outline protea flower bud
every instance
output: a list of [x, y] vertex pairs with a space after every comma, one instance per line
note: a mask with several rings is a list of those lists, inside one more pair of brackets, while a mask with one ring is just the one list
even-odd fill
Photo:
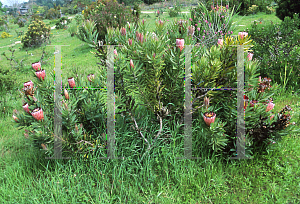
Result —
[[28, 113], [30, 113], [29, 107], [28, 103], [25, 103], [23, 106], [24, 111]]
[[204, 98], [204, 103], [207, 108], [209, 105], [209, 98], [207, 97]]
[[79, 131], [78, 128], [77, 124], [75, 124], [75, 131], [78, 132]]
[[115, 48], [114, 53], [117, 57], [118, 56], [117, 51]]
[[188, 29], [188, 35], [193, 36], [195, 31], [195, 27], [193, 26], [189, 26]]
[[25, 138], [28, 139], [29, 137], [28, 133], [24, 133]]
[[129, 46], [130, 45], [132, 45], [132, 39], [128, 39]]
[[158, 16], [160, 13], [158, 9], [157, 12]]
[[154, 59], [156, 55], [156, 54], [154, 52], [153, 57]]
[[126, 36], [126, 28], [122, 27], [120, 33], [121, 31], [121, 35]]
[[144, 26], [144, 20], [143, 18], [142, 23]]
[[158, 21], [159, 25], [163, 26], [161, 25], [163, 25], [163, 21], [160, 20]]
[[130, 63], [130, 65], [133, 69], [134, 67], [133, 60], [131, 58]]
[[181, 52], [184, 47], [184, 39], [181, 39], [177, 38], [176, 41], [176, 46], [180, 48], [180, 50]]
[[253, 54], [254, 53], [248, 53], [247, 57], [248, 59], [248, 61], [252, 60]]
[[73, 77], [69, 78], [68, 77], [68, 82], [70, 87], [73, 88], [75, 87], [75, 81]]
[[25, 95], [27, 95], [28, 97], [28, 95], [32, 96], [33, 94], [33, 82], [31, 81], [26, 82], [24, 83], [24, 87], [23, 90], [25, 91]]
[[37, 108], [35, 109], [34, 109], [32, 113], [31, 113], [34, 118], [39, 121], [44, 119], [43, 110], [41, 108]]
[[130, 31], [130, 24], [131, 23], [127, 22], [129, 29]]
[[239, 32], [238, 35], [239, 35], [242, 40], [243, 38], [248, 36], [248, 33], [246, 32]]
[[14, 115], [12, 116], [16, 123], [17, 122], [18, 122], [19, 119]]
[[270, 116], [270, 120], [272, 120], [273, 119], [275, 115], [271, 115], [273, 116]]
[[275, 105], [274, 103], [270, 102], [269, 101], [267, 108], [266, 107], [266, 112], [267, 112], [273, 109]]
[[31, 80], [27, 82], [26, 82], [23, 84], [24, 86], [25, 89], [28, 85], [29, 86], [33, 88], [34, 85], [32, 81]]
[[40, 62], [34, 62], [36, 63], [32, 63], [32, 68], [36, 70], [37, 71], [41, 69], [41, 65]]
[[41, 145], [44, 150], [48, 150], [46, 145], [45, 144], [41, 144]]
[[245, 94], [244, 96], [244, 111], [246, 109], [248, 104], [249, 99]]
[[214, 123], [216, 116], [217, 115], [213, 112], [206, 112], [205, 114], [204, 112], [203, 119], [204, 117], [204, 121], [208, 127], [209, 126], [210, 126], [211, 123]]
[[91, 74], [87, 75], [87, 77], [89, 81], [89, 82], [93, 82], [94, 78], [94, 74]]
[[66, 100], [69, 100], [69, 95], [67, 90], [65, 89], [64, 88], [64, 93]]
[[218, 45], [222, 46], [223, 44], [223, 39], [218, 39]]
[[36, 72], [35, 71], [36, 76], [41, 80], [44, 80], [45, 76], [45, 70], [40, 70]]
[[259, 76], [259, 81], [261, 84], [261, 76]]

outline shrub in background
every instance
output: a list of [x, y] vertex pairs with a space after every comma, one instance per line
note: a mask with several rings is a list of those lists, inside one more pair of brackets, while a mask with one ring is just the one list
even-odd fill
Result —
[[255, 43], [253, 48], [254, 54], [261, 62], [261, 66], [260, 70], [262, 77], [269, 77], [279, 84], [284, 85], [289, 88], [293, 88], [298, 89], [300, 86], [300, 70], [298, 64], [300, 57], [299, 43], [300, 45], [300, 29], [298, 29], [300, 24], [299, 15], [295, 14], [293, 19], [287, 17], [279, 24], [260, 25], [255, 22], [249, 30], [249, 35], [251, 35]]
[[271, 14], [275, 12], [277, 11], [271, 6], [269, 7], [268, 5], [266, 8], [266, 14]]
[[170, 17], [177, 17], [181, 11], [180, 6], [175, 4], [174, 8], [169, 8], [169, 11], [168, 12]]
[[50, 39], [50, 32], [51, 28], [46, 26], [44, 22], [39, 20], [35, 20], [37, 21], [31, 21], [33, 22], [29, 25], [28, 29], [25, 34], [23, 38], [22, 36], [21, 42], [23, 43], [23, 47], [28, 47], [39, 46], [49, 41]]
[[60, 12], [59, 10], [54, 10], [56, 9], [52, 8], [48, 10], [45, 16], [46, 19], [51, 19], [49, 20], [53, 19], [56, 19], [61, 17]]
[[230, 9], [228, 5], [222, 6], [212, 7], [210, 11], [206, 9], [206, 7], [202, 4], [198, 4], [198, 7], [191, 9], [191, 16], [190, 20], [191, 20], [193, 26], [195, 26], [195, 31], [194, 35], [197, 39], [197, 42], [200, 42], [209, 48], [211, 45], [216, 44], [217, 40], [223, 37], [223, 36], [232, 34], [232, 30], [233, 28], [232, 23], [233, 17], [237, 14], [234, 14], [234, 8]]
[[84, 16], [86, 20], [93, 20], [96, 24], [95, 30], [96, 28], [98, 35], [97, 41], [104, 41], [105, 44], [105, 36], [107, 33], [107, 28], [110, 27], [119, 28], [123, 26], [128, 22], [137, 22], [138, 20], [137, 16], [133, 15], [130, 9], [126, 9], [122, 3], [121, 5], [114, 1], [99, 1], [99, 2], [89, 9], [85, 10], [84, 12]]
[[[284, 20], [285, 17], [288, 16], [291, 18], [293, 18], [294, 14], [297, 13], [299, 14], [300, 12], [300, 1], [288, 0], [279, 0], [278, 5], [276, 9], [276, 15], [279, 19]], [[300, 29], [300, 25], [298, 28]]]
[[66, 17], [61, 17], [56, 23], [55, 25], [57, 26], [54, 28], [59, 29], [63, 29], [67, 28], [67, 25], [70, 24], [71, 20]]

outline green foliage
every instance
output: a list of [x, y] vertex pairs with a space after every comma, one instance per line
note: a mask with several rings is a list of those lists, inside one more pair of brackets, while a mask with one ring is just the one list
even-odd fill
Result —
[[134, 15], [139, 19], [139, 17], [141, 13], [141, 9], [137, 3], [134, 3], [134, 7], [132, 13]]
[[247, 9], [249, 10], [247, 11], [248, 15], [251, 14], [256, 14], [256, 13], [258, 10], [258, 6], [257, 5], [253, 5]]
[[128, 22], [137, 22], [138, 20], [137, 16], [133, 15], [130, 10], [131, 9], [125, 9], [124, 4], [120, 5], [115, 1], [111, 1], [107, 0], [102, 2], [100, 1], [97, 3], [91, 5], [88, 9], [84, 10], [84, 16], [86, 20], [93, 20], [96, 24], [95, 30], [96, 28], [98, 35], [97, 41], [105, 41], [105, 36], [107, 33], [107, 29], [108, 27], [119, 28], [123, 26]]
[[77, 25], [81, 24], [83, 22], [84, 18], [85, 17], [81, 14], [76, 14], [74, 17], [75, 22], [76, 20]]
[[94, 21], [90, 20], [85, 20], [82, 25], [81, 25], [78, 27], [76, 35], [81, 41], [86, 42], [91, 45], [95, 44], [94, 43], [97, 39], [98, 34], [96, 29], [95, 28], [96, 25]]
[[[300, 1], [288, 0], [279, 0], [278, 5], [276, 9], [276, 15], [279, 19], [284, 20], [286, 16], [290, 16], [288, 17], [293, 18], [294, 14], [297, 13], [299, 14], [300, 10]], [[299, 28], [300, 30], [300, 27], [298, 27]]]
[[56, 9], [52, 8], [48, 10], [45, 16], [46, 19], [56, 19], [62, 17], [60, 15], [60, 11], [58, 10], [54, 10]]
[[177, 17], [181, 11], [180, 6], [179, 5], [175, 5], [175, 7], [174, 8], [170, 8], [169, 11], [169, 16], [172, 17]]
[[273, 8], [275, 7], [269, 6], [271, 7], [267, 6], [266, 9], [266, 14], [271, 14], [275, 12], [277, 11]]
[[44, 22], [39, 20], [35, 20], [37, 21], [32, 21], [32, 22], [29, 26], [27, 31], [24, 36], [23, 38], [22, 36], [21, 42], [23, 43], [23, 47], [28, 47], [39, 46], [49, 41], [50, 36], [50, 32], [51, 28], [46, 26]]
[[59, 29], [66, 29], [68, 24], [70, 24], [71, 20], [66, 17], [61, 17], [56, 23], [55, 25], [57, 26], [54, 28]]
[[72, 38], [77, 32], [77, 24], [74, 23], [74, 20], [70, 25], [69, 23], [68, 29], [67, 29], [71, 36]]
[[[254, 51], [254, 56], [260, 59], [261, 63], [260, 68], [261, 66], [260, 72], [263, 77], [267, 76], [271, 78], [279, 84], [284, 85], [284, 75], [288, 80], [286, 86], [289, 88], [293, 87], [297, 89], [299, 88], [300, 74], [298, 63], [300, 59], [299, 51], [300, 35], [300, 31], [298, 28], [300, 23], [298, 15], [294, 15], [294, 18], [287, 17], [279, 24], [260, 25], [255, 22], [254, 23], [249, 31], [249, 33], [252, 37], [255, 42]], [[286, 68], [288, 72], [285, 72]]]

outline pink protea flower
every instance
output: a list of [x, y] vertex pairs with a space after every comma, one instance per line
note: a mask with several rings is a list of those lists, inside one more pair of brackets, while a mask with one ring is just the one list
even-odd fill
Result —
[[45, 76], [45, 70], [40, 70], [36, 72], [35, 71], [36, 76], [41, 80], [44, 80]]
[[64, 94], [67, 101], [69, 99], [69, 95], [67, 90], [65, 88], [64, 90]]
[[261, 84], [261, 76], [259, 76], [259, 81]]
[[75, 81], [73, 77], [69, 78], [68, 77], [68, 82], [70, 87], [73, 88], [75, 87]]
[[267, 112], [273, 109], [275, 105], [274, 103], [270, 102], [269, 101], [267, 108], [266, 107], [266, 112]]
[[226, 5], [226, 9], [229, 9], [229, 5]]
[[244, 96], [244, 111], [246, 109], [248, 104], [249, 99], [245, 94]]
[[218, 45], [222, 46], [223, 44], [223, 39], [218, 39]]
[[203, 119], [204, 117], [204, 121], [208, 127], [209, 126], [210, 126], [211, 123], [214, 123], [216, 116], [217, 115], [213, 112], [206, 112], [205, 114], [204, 112]]
[[275, 115], [271, 115], [273, 116], [270, 116], [270, 120], [272, 120], [273, 119]]
[[126, 36], [126, 28], [122, 27], [120, 33], [121, 31], [121, 35]]
[[131, 58], [130, 63], [130, 65], [133, 69], [134, 67], [133, 60]]
[[36, 70], [37, 71], [41, 69], [41, 65], [40, 62], [34, 62], [36, 63], [32, 63], [32, 68]]
[[252, 58], [254, 54], [252, 53], [248, 53], [247, 57], [249, 62], [251, 59], [252, 61]]
[[180, 50], [181, 52], [184, 47], [184, 39], [178, 38], [176, 40], [176, 46], [180, 48]]
[[190, 21], [192, 21], [192, 18], [189, 18]]
[[158, 9], [157, 12], [158, 16], [160, 13]]
[[92, 82], [94, 79], [94, 74], [88, 74], [87, 77], [89, 82]]
[[130, 45], [132, 45], [132, 39], [128, 39], [129, 46]]
[[118, 56], [117, 51], [115, 48], [114, 53], [117, 57]]
[[12, 116], [16, 123], [17, 121], [18, 123], [19, 118], [18, 120], [18, 117], [17, 117], [14, 115]]
[[242, 40], [243, 38], [248, 36], [248, 33], [246, 32], [239, 32], [238, 35], [239, 35]]
[[32, 113], [31, 113], [34, 118], [39, 121], [44, 119], [43, 110], [41, 108], [37, 108], [35, 109], [34, 109]]
[[24, 86], [25, 89], [27, 86], [30, 86], [32, 89], [34, 85], [32, 81], [31, 80], [27, 82], [26, 82], [23, 84]]
[[23, 106], [24, 111], [28, 113], [30, 113], [29, 107], [28, 103], [25, 103]]

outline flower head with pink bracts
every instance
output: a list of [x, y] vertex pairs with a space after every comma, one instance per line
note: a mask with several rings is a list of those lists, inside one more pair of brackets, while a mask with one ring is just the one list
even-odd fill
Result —
[[36, 72], [35, 71], [36, 76], [41, 80], [44, 80], [45, 76], [45, 70], [40, 70]]
[[25, 103], [23, 106], [24, 111], [28, 113], [30, 113], [29, 107], [28, 103]]
[[36, 110], [35, 108], [31, 114], [35, 119], [39, 121], [44, 119], [43, 110], [40, 108], [36, 108]]
[[36, 70], [37, 71], [41, 69], [41, 63], [39, 62], [34, 62], [36, 63], [32, 63], [32, 68]]
[[222, 46], [223, 44], [223, 39], [218, 39], [218, 45]]
[[267, 108], [266, 107], [266, 112], [267, 112], [273, 109], [275, 105], [274, 103], [270, 102], [269, 101]]
[[130, 63], [130, 67], [133, 68], [134, 68], [133, 60], [131, 58]]
[[254, 54], [249, 52], [247, 56], [248, 60], [248, 61], [252, 60], [252, 58]]
[[242, 40], [243, 38], [248, 36], [248, 33], [246, 32], [239, 32], [238, 35], [239, 35]]
[[203, 119], [204, 117], [204, 121], [208, 127], [209, 125], [210, 127], [211, 123], [214, 123], [216, 116], [217, 115], [213, 112], [206, 112], [205, 114], [204, 112]]
[[68, 77], [68, 82], [70, 87], [73, 88], [75, 87], [75, 81], [73, 77], [69, 78]]
[[180, 48], [180, 50], [181, 52], [184, 47], [184, 39], [178, 38], [176, 40], [176, 46]]

